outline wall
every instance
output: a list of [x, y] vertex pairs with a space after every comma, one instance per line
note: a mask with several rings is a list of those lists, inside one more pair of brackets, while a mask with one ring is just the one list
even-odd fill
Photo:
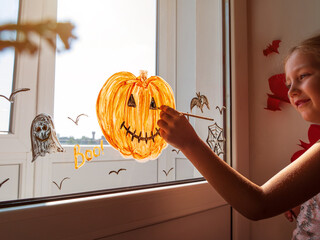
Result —
[[[296, 144], [299, 144], [299, 139], [308, 142], [307, 131], [309, 126], [291, 106], [285, 103], [281, 105], [282, 111], [276, 111], [276, 112], [265, 110], [267, 99], [267, 93], [271, 93], [269, 89], [268, 78], [273, 75], [283, 72], [282, 61], [288, 50], [292, 45], [307, 37], [320, 31], [319, 23], [320, 19], [319, 11], [320, 7], [320, 1], [316, 0], [267, 0], [248, 0], [248, 52], [249, 86], [249, 116], [250, 178], [258, 184], [263, 184], [273, 175], [288, 164], [293, 153], [301, 148]], [[289, 223], [282, 214], [276, 217], [269, 219], [251, 223], [251, 240], [290, 239], [292, 230], [296, 223]], [[280, 54], [272, 54], [266, 57], [263, 55], [262, 50], [275, 39], [281, 39], [279, 50]]]
[[203, 240], [210, 239], [214, 236], [220, 240], [229, 240], [231, 227], [230, 220], [230, 208], [211, 186], [204, 182], [200, 182], [173, 186], [169, 186], [145, 189], [123, 193], [106, 194], [73, 199], [25, 205], [11, 208], [0, 209], [0, 225], [1, 239], [12, 240], [20, 239], [47, 240], [66, 239], [70, 240], [107, 239], [165, 239], [186, 239], [199, 239]]
[[106, 240], [120, 240], [127, 239], [125, 240], [148, 239], [156, 240], [169, 239], [182, 239], [186, 240], [203, 239], [214, 239], [225, 240], [230, 239], [230, 224], [226, 224], [218, 218], [215, 216], [221, 216], [230, 223], [230, 206], [224, 206], [217, 208], [183, 217], [175, 219], [158, 224], [153, 225], [131, 231], [126, 232], [101, 239]]

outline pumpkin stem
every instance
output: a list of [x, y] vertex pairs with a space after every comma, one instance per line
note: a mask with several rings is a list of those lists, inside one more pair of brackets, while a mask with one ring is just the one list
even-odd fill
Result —
[[147, 73], [149, 73], [145, 70], [140, 70], [140, 77], [142, 82], [143, 80], [143, 82], [147, 80]]

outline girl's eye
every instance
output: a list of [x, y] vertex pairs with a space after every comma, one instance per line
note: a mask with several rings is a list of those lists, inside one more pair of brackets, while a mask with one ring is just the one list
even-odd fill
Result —
[[301, 80], [306, 77], [310, 75], [311, 74], [306, 73], [305, 74], [301, 74], [299, 77], [300, 81]]

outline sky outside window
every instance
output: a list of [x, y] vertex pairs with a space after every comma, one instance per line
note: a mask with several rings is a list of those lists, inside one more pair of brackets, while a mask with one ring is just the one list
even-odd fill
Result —
[[[58, 5], [58, 21], [71, 21], [75, 26], [74, 34], [79, 38], [72, 43], [72, 49], [61, 53], [57, 53], [56, 60], [54, 118], [56, 130], [59, 137], [73, 137], [79, 139], [83, 137], [100, 139], [102, 135], [96, 116], [96, 102], [98, 94], [106, 80], [116, 72], [125, 71], [132, 72], [135, 76], [139, 75], [139, 70], [147, 70], [149, 76], [155, 75], [156, 57], [156, 0], [150, 0], [97, 0], [85, 1], [71, 0], [65, 1], [59, 0]], [[78, 126], [67, 117], [74, 119], [80, 114], [87, 114], [80, 118]]]
[[[3, 95], [9, 97], [12, 91], [13, 80], [14, 66], [15, 51], [11, 47], [1, 51], [0, 54], [0, 95]], [[16, 24], [18, 20], [19, 8], [19, 0], [0, 0], [0, 25], [11, 23], [12, 24]], [[10, 122], [10, 118], [11, 104], [3, 98], [0, 98], [0, 133], [8, 133], [9, 129]], [[2, 40], [4, 39], [9, 40], [13, 40], [17, 37], [15, 32], [2, 32], [0, 36]]]

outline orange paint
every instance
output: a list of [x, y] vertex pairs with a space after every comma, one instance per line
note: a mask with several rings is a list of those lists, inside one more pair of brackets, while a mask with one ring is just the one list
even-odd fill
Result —
[[[100, 153], [104, 154], [103, 149], [104, 151], [103, 142], [101, 139], [100, 146], [101, 147], [97, 146], [92, 149], [94, 150], [91, 150], [89, 149], [85, 151], [85, 154], [84, 154], [80, 152], [81, 148], [77, 143], [74, 147], [74, 153], [75, 169], [79, 169], [81, 167], [85, 164], [85, 160], [90, 161], [93, 159], [93, 156], [96, 157], [100, 156]], [[81, 157], [82, 159], [82, 161], [79, 165], [78, 162], [78, 158]], [[96, 153], [97, 152], [99, 153]]]
[[120, 72], [113, 75], [108, 79], [101, 89], [97, 99], [96, 110], [99, 124], [107, 141], [126, 158], [133, 158], [141, 162], [151, 159], [156, 159], [168, 144], [161, 138], [157, 122], [160, 118], [160, 113], [159, 106], [166, 105], [175, 108], [175, 104], [173, 92], [170, 86], [165, 80], [158, 76], [154, 76], [147, 78], [147, 72], [142, 70], [140, 76], [137, 77], [129, 72]]

